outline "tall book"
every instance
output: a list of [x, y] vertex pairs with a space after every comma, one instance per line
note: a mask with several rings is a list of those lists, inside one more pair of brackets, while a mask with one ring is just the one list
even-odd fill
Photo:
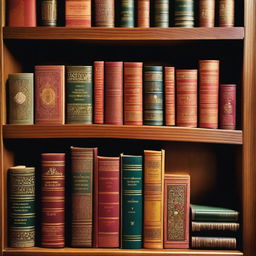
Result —
[[124, 65], [124, 124], [129, 125], [142, 125], [143, 123], [143, 63], [141, 62], [125, 62]]
[[8, 227], [9, 247], [18, 247], [22, 248], [35, 246], [35, 219], [36, 215], [35, 210], [35, 167], [15, 166], [8, 169], [8, 211], [9, 223]]
[[42, 153], [41, 156], [41, 219], [41, 247], [61, 248], [65, 246], [65, 153]]
[[202, 27], [214, 27], [215, 15], [215, 0], [200, 0], [199, 3], [199, 26]]
[[41, 25], [44, 26], [50, 26], [52, 27], [57, 26], [57, 0], [41, 0]]
[[121, 234], [122, 244], [122, 248], [129, 249], [138, 249], [142, 248], [142, 231], [143, 223], [142, 196], [142, 186], [143, 182], [142, 180], [143, 160], [142, 156], [125, 155], [121, 154], [121, 162], [122, 184], [122, 214], [121, 212], [122, 220]]
[[35, 69], [35, 124], [64, 124], [64, 119], [65, 121], [64, 115], [65, 111], [64, 110], [64, 86], [65, 82], [64, 71], [64, 65], [48, 65], [50, 66], [44, 65], [41, 66], [36, 64]]
[[70, 124], [74, 123], [87, 124], [92, 124], [93, 120], [93, 91], [92, 70], [92, 66], [66, 66], [66, 123]]
[[154, 14], [155, 23], [155, 27], [169, 27], [169, 0], [155, 0], [154, 3], [154, 10], [155, 16]]
[[107, 124], [122, 125], [123, 123], [123, 62], [105, 62], [105, 114], [104, 112], [105, 118], [105, 123]]
[[135, 26], [135, 11], [134, 0], [121, 0], [121, 27], [130, 27], [130, 28]]
[[14, 74], [9, 74], [8, 79], [8, 123], [11, 124], [34, 124], [34, 77], [33, 73], [12, 73]]
[[96, 162], [97, 152], [97, 148], [91, 148], [71, 147], [71, 161], [72, 183], [72, 234], [71, 245], [74, 247], [92, 247], [92, 226], [93, 218], [92, 220], [93, 204], [93, 173], [95, 168]]
[[149, 249], [159, 249], [163, 248], [163, 227], [164, 221], [163, 221], [164, 189], [164, 183], [163, 185], [164, 178], [165, 152], [164, 150], [158, 151], [145, 150], [144, 153], [144, 224], [143, 243], [143, 247]]
[[173, 67], [164, 67], [164, 80], [165, 100], [165, 125], [171, 126], [175, 125], [175, 68]]
[[144, 124], [147, 125], [163, 125], [163, 67], [161, 66], [145, 66], [144, 69], [144, 107]]
[[235, 5], [235, 1], [233, 0], [220, 0], [219, 3], [219, 26], [222, 27], [233, 27], [234, 25], [234, 19]]
[[145, 27], [150, 27], [150, 0], [138, 0], [137, 3], [137, 27], [142, 27], [147, 28]]
[[165, 174], [164, 183], [164, 244], [164, 248], [189, 248], [189, 222], [190, 200], [190, 176], [187, 174]]
[[236, 238], [230, 237], [198, 237], [192, 236], [191, 239], [191, 247], [195, 249], [236, 249], [236, 242], [237, 244]]
[[194, 0], [175, 0], [175, 14], [174, 12], [175, 20], [175, 26], [178, 27], [194, 27]]
[[93, 242], [95, 247], [118, 248], [120, 244], [119, 245], [120, 225], [120, 157], [102, 157], [98, 156], [97, 159], [98, 164], [95, 173], [94, 200], [94, 237]]
[[115, 0], [96, 0], [94, 1], [95, 17], [95, 22], [94, 22], [96, 27], [114, 27], [115, 25]]

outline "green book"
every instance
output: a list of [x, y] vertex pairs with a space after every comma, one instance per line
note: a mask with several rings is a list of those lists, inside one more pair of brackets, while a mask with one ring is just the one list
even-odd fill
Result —
[[134, 27], [134, 0], [121, 0], [121, 27]]
[[194, 0], [175, 0], [175, 26], [178, 27], [194, 27]]
[[142, 227], [143, 223], [142, 219], [143, 215], [142, 206], [142, 166], [143, 160], [142, 156], [138, 156], [126, 155], [121, 154], [122, 181], [122, 236], [121, 234], [122, 241], [122, 248], [129, 249], [138, 249], [142, 248]]
[[233, 222], [238, 221], [239, 213], [239, 212], [234, 210], [225, 208], [210, 206], [206, 206], [191, 204], [191, 217], [192, 221], [205, 221], [222, 222], [220, 221], [227, 222]]
[[158, 27], [169, 27], [169, 0], [155, 0], [155, 26]]

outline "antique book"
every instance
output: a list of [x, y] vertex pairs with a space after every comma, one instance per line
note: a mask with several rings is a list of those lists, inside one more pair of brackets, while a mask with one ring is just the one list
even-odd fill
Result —
[[169, 27], [169, 0], [155, 0], [154, 3], [154, 23], [155, 27]]
[[199, 26], [202, 27], [214, 27], [215, 15], [215, 0], [199, 0]]
[[190, 175], [186, 174], [171, 174], [169, 173], [164, 175], [164, 248], [189, 248], [189, 226], [190, 196]]
[[42, 153], [41, 156], [41, 247], [57, 248], [61, 248], [65, 246], [65, 153]]
[[233, 27], [234, 25], [234, 19], [235, 5], [235, 1], [233, 0], [220, 0], [219, 3], [219, 26], [222, 27]]
[[41, 25], [44, 26], [50, 26], [52, 27], [57, 26], [57, 0], [41, 0]]
[[8, 238], [9, 246], [18, 248], [31, 247], [35, 246], [35, 220], [36, 216], [35, 209], [35, 167], [15, 166], [9, 168], [8, 173]]
[[130, 27], [130, 28], [135, 26], [135, 11], [134, 0], [123, 0], [119, 1], [121, 2], [121, 27]]
[[141, 62], [125, 62], [124, 65], [124, 124], [129, 125], [142, 125], [143, 123], [143, 63]]
[[143, 243], [143, 247], [147, 249], [163, 249], [163, 225], [164, 223], [163, 219], [164, 191], [164, 187], [163, 180], [164, 182], [165, 158], [165, 151], [163, 150], [160, 151], [144, 150], [144, 222]]
[[194, 249], [236, 249], [236, 238], [230, 237], [198, 237], [192, 236], [191, 239], [191, 247]]
[[95, 173], [94, 184], [94, 240], [93, 238], [94, 247], [118, 248], [120, 245], [119, 241], [120, 231], [120, 157], [104, 157], [98, 156], [97, 159], [98, 164]]
[[64, 65], [36, 65], [35, 68], [35, 124], [64, 124], [64, 105], [65, 107], [64, 98], [64, 86], [65, 82], [64, 71]]
[[9, 0], [7, 6], [8, 6], [7, 10], [8, 10], [7, 14], [8, 20], [8, 26], [15, 27], [35, 27], [36, 25], [36, 0]]
[[33, 124], [34, 122], [34, 73], [14, 73], [8, 75], [8, 124]]
[[105, 124], [123, 125], [123, 62], [105, 62], [105, 110], [104, 116], [105, 118]]
[[144, 124], [147, 125], [160, 125], [160, 126], [164, 124], [163, 113], [163, 67], [161, 66], [145, 66], [144, 69], [144, 89], [143, 87], [144, 93], [143, 105], [144, 115]]
[[93, 91], [92, 70], [92, 66], [66, 66], [66, 123], [71, 124], [79, 123], [80, 124], [92, 124], [93, 120]]
[[121, 214], [122, 218], [121, 235], [122, 245], [121, 243], [122, 248], [129, 249], [138, 249], [142, 248], [143, 215], [143, 211], [142, 207], [143, 197], [142, 188], [143, 182], [142, 178], [143, 174], [143, 156], [127, 155], [121, 154], [121, 162], [122, 184], [122, 210]]
[[175, 20], [175, 26], [178, 27], [194, 27], [194, 0], [175, 0], [175, 14], [174, 12]]
[[150, 0], [137, 0], [137, 27], [142, 27], [147, 28], [145, 27], [150, 27]]
[[175, 68], [173, 67], [164, 67], [164, 80], [165, 100], [165, 125], [171, 126], [175, 125]]
[[114, 27], [115, 25], [115, 0], [95, 0], [94, 4], [95, 14], [94, 16], [95, 20], [94, 22], [96, 27]]
[[91, 148], [71, 147], [71, 162], [72, 184], [72, 223], [71, 221], [72, 228], [71, 233], [72, 231], [71, 244], [74, 247], [92, 247], [92, 241], [93, 203], [93, 175], [96, 163], [97, 151], [99, 150], [96, 148]]

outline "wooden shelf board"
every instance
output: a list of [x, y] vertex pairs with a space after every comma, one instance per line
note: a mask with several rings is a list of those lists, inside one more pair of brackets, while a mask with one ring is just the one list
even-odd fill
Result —
[[133, 139], [153, 140], [172, 141], [199, 142], [229, 144], [242, 144], [242, 130], [236, 130], [211, 129], [197, 128], [176, 127], [160, 126], [139, 126], [117, 125], [72, 125], [67, 124], [63, 125], [3, 125], [3, 134], [4, 138], [110, 138]]

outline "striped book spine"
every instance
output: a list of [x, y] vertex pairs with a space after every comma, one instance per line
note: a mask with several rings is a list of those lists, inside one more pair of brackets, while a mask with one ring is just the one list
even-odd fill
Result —
[[142, 125], [143, 123], [143, 104], [142, 106], [143, 100], [143, 63], [141, 62], [125, 62], [124, 65], [124, 124], [129, 125]]
[[158, 27], [169, 27], [169, 0], [156, 0], [154, 1], [155, 21], [155, 26]]
[[121, 27], [134, 27], [135, 21], [134, 12], [135, 14], [134, 0], [121, 0]]
[[150, 27], [150, 0], [138, 0], [137, 3], [137, 26], [140, 27]]
[[175, 26], [178, 27], [194, 27], [194, 0], [175, 0]]
[[95, 26], [98, 27], [114, 27], [115, 25], [115, 0], [95, 0], [94, 6], [95, 10]]
[[215, 15], [215, 0], [200, 0], [199, 3], [199, 26], [202, 27], [214, 27]]
[[235, 1], [233, 0], [220, 0], [219, 3], [219, 26], [222, 27], [233, 27], [234, 25], [234, 17], [235, 5]]
[[129, 249], [138, 249], [142, 248], [142, 227], [143, 223], [142, 220], [143, 216], [142, 205], [142, 170], [143, 160], [142, 156], [122, 155], [121, 154], [122, 187], [122, 236], [121, 234], [122, 242], [122, 248]]
[[164, 70], [164, 77], [165, 99], [165, 124], [169, 126], [171, 126], [175, 125], [175, 68], [173, 67], [165, 67]]
[[192, 248], [205, 249], [236, 249], [236, 243], [237, 245], [236, 238], [228, 237], [198, 237], [192, 236], [191, 239], [191, 246]]
[[145, 66], [144, 69], [144, 124], [147, 125], [163, 125], [163, 67], [161, 66]]
[[200, 222], [192, 221], [191, 224], [191, 232], [205, 232], [209, 231], [218, 232], [226, 232], [224, 231], [231, 232], [235, 232], [239, 230], [239, 223], [229, 222]]
[[44, 26], [53, 26], [51, 27], [57, 26], [57, 0], [42, 0], [41, 3], [41, 25]]

